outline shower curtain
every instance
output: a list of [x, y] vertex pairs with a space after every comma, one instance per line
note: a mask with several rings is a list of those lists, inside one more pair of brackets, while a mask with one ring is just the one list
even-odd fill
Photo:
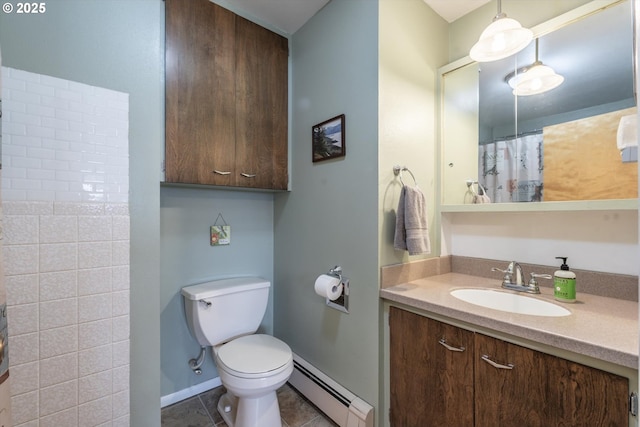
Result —
[[540, 132], [534, 134], [522, 135], [512, 139], [500, 140], [479, 146], [479, 181], [482, 185], [493, 202], [530, 202], [543, 200], [543, 156], [542, 146], [543, 136]]

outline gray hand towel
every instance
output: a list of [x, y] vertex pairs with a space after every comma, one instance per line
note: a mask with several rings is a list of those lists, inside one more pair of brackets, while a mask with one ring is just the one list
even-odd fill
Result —
[[418, 187], [411, 187], [404, 185], [401, 191], [396, 217], [396, 226], [394, 240], [394, 248], [400, 250], [407, 250], [409, 255], [430, 254], [430, 244], [426, 203], [424, 195]]

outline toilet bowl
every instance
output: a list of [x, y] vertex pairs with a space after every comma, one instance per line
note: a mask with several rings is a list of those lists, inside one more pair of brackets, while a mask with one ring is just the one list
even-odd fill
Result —
[[220, 400], [218, 404], [218, 411], [229, 426], [243, 427], [248, 426], [281, 427], [281, 420], [276, 391], [289, 379], [293, 370], [293, 360], [291, 350], [285, 343], [271, 336], [258, 334], [245, 336], [213, 349], [214, 357], [222, 383], [228, 391]]
[[281, 420], [276, 390], [286, 383], [293, 371], [292, 351], [286, 343], [272, 336], [264, 334], [255, 334], [264, 314], [267, 305], [270, 283], [260, 278], [235, 278], [215, 281], [184, 287], [182, 292], [189, 329], [201, 346], [211, 346], [213, 355], [221, 382], [228, 392], [220, 398], [217, 408], [220, 414], [229, 427], [281, 427]]

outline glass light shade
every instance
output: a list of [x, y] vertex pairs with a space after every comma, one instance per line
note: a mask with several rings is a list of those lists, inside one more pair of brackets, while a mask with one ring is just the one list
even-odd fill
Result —
[[513, 89], [513, 94], [517, 96], [527, 96], [539, 94], [554, 89], [564, 82], [564, 77], [556, 73], [551, 67], [544, 65], [540, 62], [537, 62], [523, 73], [517, 75], [510, 79], [508, 83]]
[[519, 22], [504, 15], [498, 15], [494, 20], [482, 33], [478, 41], [470, 50], [470, 57], [477, 62], [489, 62], [505, 58], [514, 54], [525, 48], [531, 41], [533, 37], [533, 32], [527, 28], [523, 28]]

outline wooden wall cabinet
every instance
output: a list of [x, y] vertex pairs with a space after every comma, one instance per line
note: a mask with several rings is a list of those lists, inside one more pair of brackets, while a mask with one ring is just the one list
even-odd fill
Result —
[[390, 335], [390, 415], [392, 427], [472, 426], [481, 427], [499, 427], [597, 426], [620, 427], [629, 425], [628, 410], [629, 383], [627, 378], [440, 322], [391, 306], [389, 315]]
[[199, 184], [286, 190], [288, 185], [288, 40], [207, 0], [166, 0], [166, 116], [165, 181], [169, 183]]

